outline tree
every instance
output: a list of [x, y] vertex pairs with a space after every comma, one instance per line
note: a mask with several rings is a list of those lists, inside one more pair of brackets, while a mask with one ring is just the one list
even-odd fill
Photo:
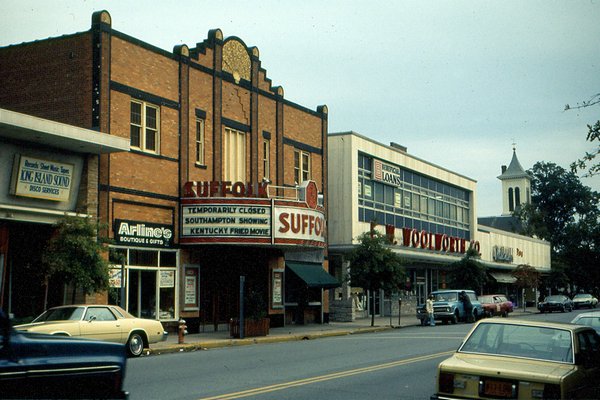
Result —
[[[100, 226], [87, 217], [64, 216], [55, 226], [55, 232], [49, 241], [42, 256], [42, 261], [47, 282], [51, 278], [57, 278], [72, 287], [72, 302], [74, 302], [76, 290], [81, 289], [88, 295], [108, 288], [108, 262], [102, 254], [107, 250], [106, 246], [108, 240], [99, 236]], [[47, 292], [43, 307], [46, 308]]]
[[570, 280], [566, 273], [567, 266], [563, 262], [556, 261], [552, 263], [551, 270], [549, 274], [545, 276], [540, 276], [540, 282], [539, 284], [540, 290], [544, 295], [548, 294], [555, 293], [569, 286]]
[[470, 289], [479, 292], [488, 280], [488, 279], [485, 267], [478, 261], [479, 255], [475, 249], [469, 249], [463, 258], [449, 265], [450, 269], [446, 276], [451, 287], [463, 289]]
[[514, 214], [520, 218], [524, 225], [525, 233], [551, 242], [552, 247], [555, 254], [560, 254], [570, 245], [573, 232], [582, 229], [594, 228], [591, 226], [585, 227], [585, 224], [597, 225], [599, 213], [598, 206], [600, 195], [581, 183], [577, 175], [553, 163], [537, 162], [529, 172], [532, 178], [531, 185], [531, 204], [522, 205]]
[[[388, 294], [398, 290], [404, 282], [405, 274], [401, 259], [387, 246], [388, 238], [376, 232], [368, 232], [363, 234], [359, 238], [360, 244], [351, 252], [348, 258], [350, 262], [350, 268], [349, 279], [353, 287], [359, 287], [374, 293], [379, 290], [383, 290]], [[372, 302], [373, 306], [372, 313], [371, 326], [374, 326], [374, 302]]]
[[[588, 152], [580, 159], [571, 164], [571, 170], [575, 173], [579, 171], [587, 169], [587, 173], [583, 176], [589, 177], [600, 174], [600, 162], [594, 163], [595, 158], [600, 154], [600, 144], [590, 152]], [[596, 141], [600, 142], [600, 120], [593, 125], [587, 124], [588, 132], [586, 140], [592, 143], [592, 142]], [[593, 106], [594, 105], [600, 104], [600, 92], [589, 99], [588, 101], [584, 101], [576, 106], [572, 107], [568, 104], [565, 107], [565, 111]]]
[[600, 259], [600, 210], [598, 206], [600, 199], [600, 194], [583, 185], [576, 174], [552, 163], [537, 162], [529, 172], [532, 178], [531, 185], [532, 190], [531, 204], [524, 205], [514, 213], [523, 223], [525, 234], [538, 237], [551, 242], [553, 268], [560, 264], [565, 266], [564, 270], [572, 283], [578, 286], [586, 286], [590, 284], [591, 278], [595, 280], [594, 284], [598, 285], [599, 274], [595, 267]]
[[522, 289], [523, 295], [522, 300], [523, 308], [525, 311], [526, 305], [526, 301], [523, 289], [530, 288], [537, 289], [538, 285], [539, 285], [540, 275], [536, 269], [526, 264], [522, 264], [517, 266], [512, 274], [515, 279], [516, 277], [515, 286]]

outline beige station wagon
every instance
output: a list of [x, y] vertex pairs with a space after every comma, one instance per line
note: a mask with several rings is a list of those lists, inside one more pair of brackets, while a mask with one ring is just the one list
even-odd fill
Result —
[[69, 336], [108, 341], [126, 344], [127, 350], [130, 356], [136, 357], [142, 354], [144, 348], [148, 348], [149, 344], [158, 342], [167, 338], [167, 334], [160, 321], [140, 318], [136, 318], [120, 307], [112, 305], [67, 305], [48, 309], [29, 324], [14, 326], [16, 330], [56, 335]]
[[522, 320], [486, 319], [477, 323], [470, 332], [454, 355], [439, 364], [437, 374], [437, 393], [431, 396], [432, 399], [600, 399], [600, 337], [592, 328], [578, 325], [544, 322], [535, 322]]

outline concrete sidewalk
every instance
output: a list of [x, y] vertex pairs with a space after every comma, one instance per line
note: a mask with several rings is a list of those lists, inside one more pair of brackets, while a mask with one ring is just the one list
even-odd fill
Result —
[[[267, 336], [259, 337], [249, 337], [241, 339], [230, 337], [229, 331], [208, 332], [185, 335], [183, 344], [178, 344], [178, 334], [170, 334], [166, 341], [153, 344], [145, 351], [145, 355], [154, 355], [177, 352], [204, 350], [214, 348], [232, 346], [238, 346], [255, 344], [317, 339], [327, 337], [348, 335], [383, 331], [403, 327], [420, 325], [419, 321], [414, 314], [404, 314], [400, 317], [376, 317], [374, 326], [371, 326], [371, 318], [363, 318], [350, 322], [332, 322], [324, 324], [290, 325], [284, 327], [272, 328]], [[538, 310], [531, 306], [526, 310], [518, 309], [509, 315], [514, 318], [521, 315], [534, 313]]]

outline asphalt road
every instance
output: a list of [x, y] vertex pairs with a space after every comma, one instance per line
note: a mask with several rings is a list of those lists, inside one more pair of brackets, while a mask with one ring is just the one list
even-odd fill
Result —
[[[168, 354], [129, 360], [125, 388], [130, 394], [130, 399], [306, 399], [346, 400], [371, 398], [380, 399], [428, 399], [435, 390], [436, 365], [456, 349], [472, 324], [458, 324], [429, 327], [415, 326], [375, 333], [334, 337], [324, 339], [223, 348], [187, 353]], [[569, 313], [533, 314], [522, 318], [568, 322], [581, 310]]]

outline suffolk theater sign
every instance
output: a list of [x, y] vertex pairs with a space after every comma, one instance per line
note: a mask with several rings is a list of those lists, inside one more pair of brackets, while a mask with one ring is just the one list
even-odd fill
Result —
[[268, 198], [267, 184], [253, 184], [238, 182], [204, 181], [206, 182], [187, 182], [184, 187], [184, 196], [181, 200], [181, 217], [180, 244], [263, 244], [317, 247], [325, 247], [326, 227], [324, 209], [318, 205], [318, 189], [313, 181], [303, 182], [298, 191], [298, 200]]

